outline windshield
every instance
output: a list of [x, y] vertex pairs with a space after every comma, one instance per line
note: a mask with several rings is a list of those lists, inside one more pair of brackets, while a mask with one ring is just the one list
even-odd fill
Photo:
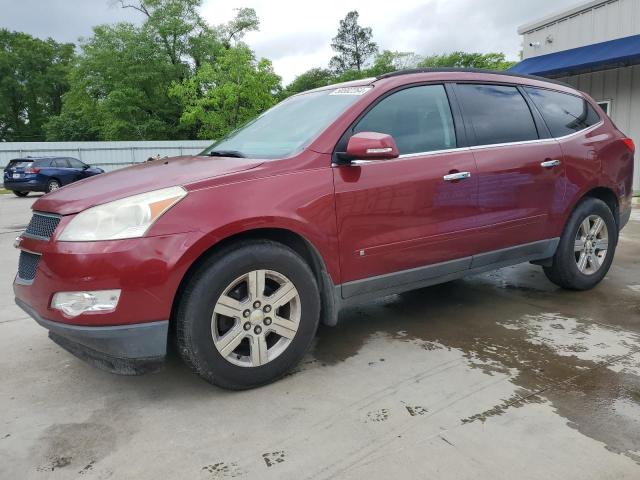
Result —
[[305, 147], [349, 106], [372, 87], [345, 87], [308, 93], [288, 98], [265, 112], [252, 121], [207, 148], [201, 155], [214, 155], [218, 152], [235, 156], [270, 159], [288, 157]]

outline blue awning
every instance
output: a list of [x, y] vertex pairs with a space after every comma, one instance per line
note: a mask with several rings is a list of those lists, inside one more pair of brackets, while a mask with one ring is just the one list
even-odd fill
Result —
[[526, 59], [510, 68], [508, 72], [537, 75], [547, 77], [555, 77], [590, 72], [640, 63], [640, 35], [631, 36], [539, 56]]

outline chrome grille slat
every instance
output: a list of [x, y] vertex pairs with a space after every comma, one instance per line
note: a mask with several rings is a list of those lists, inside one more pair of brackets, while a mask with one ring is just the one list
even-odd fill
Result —
[[24, 251], [20, 252], [18, 271], [18, 278], [24, 281], [31, 282], [35, 277], [40, 258], [40, 255], [39, 255]]
[[32, 217], [28, 225], [24, 234], [25, 236], [48, 240], [52, 236], [60, 221], [60, 217], [56, 215], [46, 214], [35, 212]]

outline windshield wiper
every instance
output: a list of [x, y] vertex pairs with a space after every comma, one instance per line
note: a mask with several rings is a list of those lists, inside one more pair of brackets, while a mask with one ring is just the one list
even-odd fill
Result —
[[234, 150], [213, 150], [209, 152], [208, 151], [207, 155], [213, 157], [228, 157], [241, 158], [245, 158], [245, 155], [238, 151]]

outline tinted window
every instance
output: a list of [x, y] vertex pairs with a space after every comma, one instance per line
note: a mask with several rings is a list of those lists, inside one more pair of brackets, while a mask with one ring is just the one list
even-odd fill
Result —
[[453, 148], [457, 145], [452, 116], [445, 89], [442, 85], [429, 85], [409, 88], [392, 94], [379, 102], [362, 118], [354, 128], [354, 132], [369, 131], [389, 134], [393, 136], [401, 154], [406, 154]]
[[476, 144], [483, 145], [532, 140], [539, 138], [532, 115], [526, 102], [516, 87], [493, 85], [466, 84], [458, 85], [457, 92], [464, 111], [465, 121], [471, 124], [476, 137]]
[[69, 158], [67, 159], [70, 164], [72, 168], [82, 168], [84, 167], [84, 163], [74, 158]]
[[40, 168], [49, 167], [51, 164], [51, 160], [39, 160], [35, 162], [35, 163], [37, 167], [42, 167]]
[[65, 159], [56, 159], [52, 161], [52, 165], [53, 167], [62, 168], [68, 168], [69, 166], [69, 164], [67, 160]]
[[11, 160], [8, 165], [9, 168], [26, 168], [31, 166], [33, 162], [32, 160], [19, 160], [15, 159], [17, 160]]
[[562, 136], [582, 130], [599, 122], [600, 120], [598, 115], [588, 102], [584, 99], [574, 95], [554, 91], [531, 87], [524, 88], [536, 106], [540, 111], [551, 133], [555, 137]]

